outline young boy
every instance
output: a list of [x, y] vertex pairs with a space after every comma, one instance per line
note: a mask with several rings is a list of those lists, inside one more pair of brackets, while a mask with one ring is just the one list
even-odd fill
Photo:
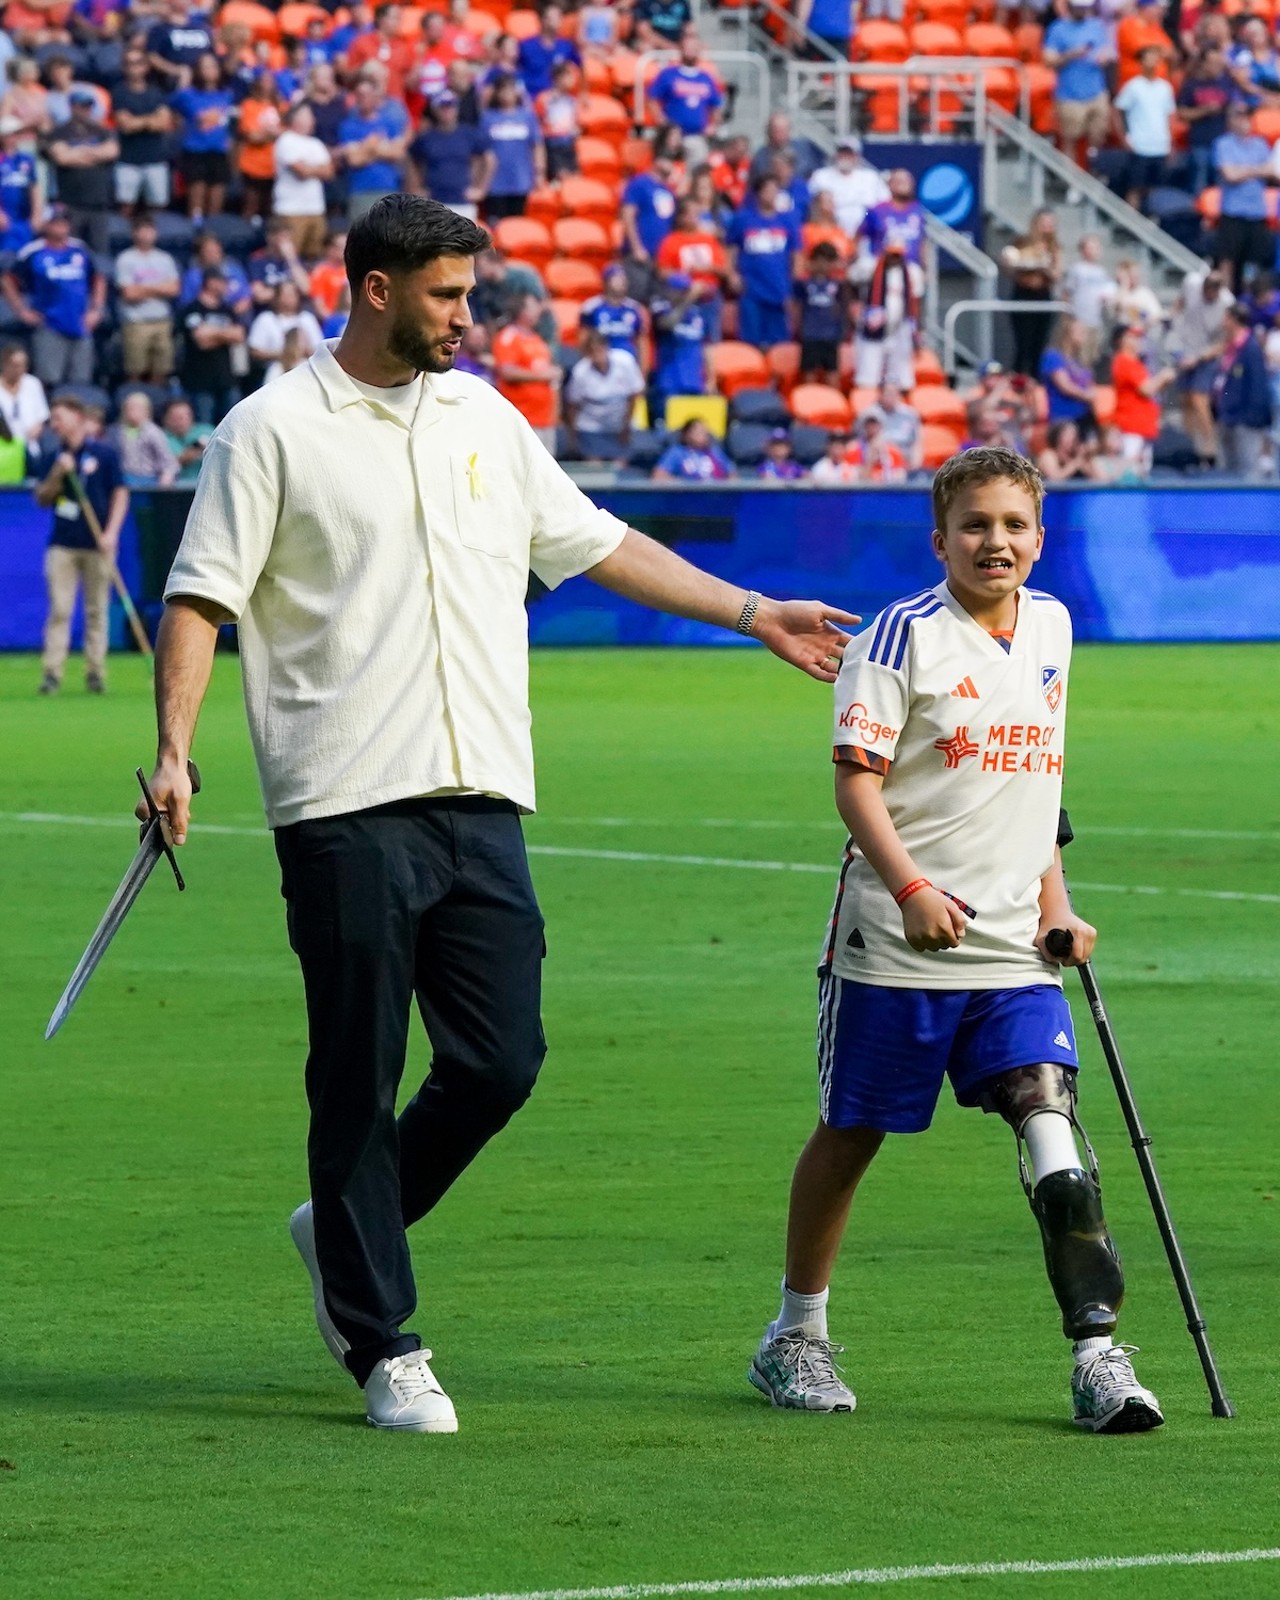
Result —
[[1046, 934], [1062, 928], [1074, 936], [1070, 966], [1089, 958], [1097, 933], [1071, 911], [1057, 850], [1071, 628], [1068, 613], [1054, 598], [1023, 586], [1042, 549], [1043, 482], [1033, 464], [998, 446], [955, 455], [935, 475], [933, 542], [946, 579], [933, 589], [890, 606], [848, 646], [836, 688], [836, 801], [850, 835], [820, 968], [819, 1071], [821, 1121], [798, 1161], [792, 1186], [782, 1307], [764, 1335], [747, 1377], [775, 1406], [851, 1413], [856, 1399], [837, 1374], [826, 1322], [828, 1287], [854, 1191], [886, 1135], [927, 1129], [945, 1074], [961, 1104], [999, 1113], [1015, 1130], [1025, 1188], [1041, 1230], [1048, 1273], [1074, 1352], [1074, 1421], [1096, 1432], [1145, 1431], [1164, 1421], [1155, 1397], [1137, 1382], [1125, 1347], [1112, 1343], [1124, 1278], [1103, 1217], [1095, 1162], [1084, 1169], [1075, 1145], [1077, 1051], [1058, 966], [1045, 951]]

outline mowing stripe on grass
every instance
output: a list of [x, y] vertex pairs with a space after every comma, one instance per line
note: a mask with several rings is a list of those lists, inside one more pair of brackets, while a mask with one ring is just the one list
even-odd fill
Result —
[[1080, 1558], [1058, 1561], [1017, 1561], [868, 1568], [816, 1574], [652, 1584], [626, 1584], [608, 1587], [572, 1588], [451, 1597], [451, 1600], [646, 1600], [650, 1597], [774, 1592], [810, 1588], [829, 1588], [930, 1579], [1090, 1573], [1152, 1568], [1238, 1565], [1280, 1561], [1280, 1547], [1220, 1552], [1209, 1551], [1113, 1557]]
[[[530, 844], [527, 853], [537, 856], [647, 864], [824, 875], [834, 879], [839, 867], [834, 863], [809, 863], [772, 860]], [[1280, 903], [1280, 894], [1142, 885], [1123, 885], [1073, 880], [1073, 888], [1088, 892], [1181, 897], [1271, 905]], [[89, 817], [36, 812], [0, 812], [0, 827], [17, 828], [27, 825], [94, 826], [135, 829], [139, 824], [127, 817]], [[193, 835], [229, 836], [265, 839], [267, 829], [198, 823], [194, 824]]]
[[[1234, 830], [1124, 826], [1097, 826], [1089, 824], [1089, 836], [1170, 838], [1259, 842], [1280, 842], [1280, 830]], [[738, 819], [716, 818], [687, 819], [681, 824], [716, 829], [743, 830], [778, 830], [817, 829], [827, 832], [841, 832], [838, 818], [833, 816], [829, 821], [773, 819]], [[610, 817], [567, 817], [553, 815], [550, 820], [569, 825], [609, 827], [669, 827], [677, 824], [673, 819]]]

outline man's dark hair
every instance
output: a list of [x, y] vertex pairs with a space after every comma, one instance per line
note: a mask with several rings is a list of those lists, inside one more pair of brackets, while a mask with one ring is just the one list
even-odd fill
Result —
[[343, 258], [353, 295], [357, 294], [367, 274], [376, 270], [392, 274], [412, 272], [443, 256], [476, 256], [488, 248], [491, 242], [486, 231], [438, 201], [415, 195], [397, 193], [384, 196], [350, 226]]
[[823, 241], [814, 246], [809, 258], [811, 262], [820, 261], [829, 264], [838, 263], [840, 258], [839, 253], [835, 246], [830, 241]]

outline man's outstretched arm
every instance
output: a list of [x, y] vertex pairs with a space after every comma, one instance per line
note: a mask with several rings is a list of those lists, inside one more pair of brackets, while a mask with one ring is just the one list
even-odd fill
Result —
[[[655, 541], [629, 528], [622, 542], [608, 557], [586, 571], [586, 576], [603, 587], [649, 607], [732, 630], [736, 628], [748, 599], [748, 591], [703, 572]], [[855, 625], [862, 618], [815, 601], [777, 601], [761, 596], [750, 632], [776, 655], [820, 681], [834, 683], [848, 636], [839, 625]]]
[[191, 791], [187, 763], [201, 705], [209, 683], [219, 625], [234, 619], [223, 607], [197, 596], [178, 596], [166, 606], [157, 637], [155, 657], [155, 688], [158, 734], [157, 764], [149, 785], [157, 806], [168, 814], [175, 845], [184, 843], [189, 822]]

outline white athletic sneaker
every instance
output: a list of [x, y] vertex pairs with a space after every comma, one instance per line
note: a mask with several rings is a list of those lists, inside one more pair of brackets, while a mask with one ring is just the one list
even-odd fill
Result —
[[1138, 1349], [1129, 1345], [1114, 1345], [1108, 1349], [1100, 1351], [1075, 1366], [1071, 1382], [1075, 1424], [1095, 1432], [1124, 1433], [1148, 1431], [1163, 1425], [1164, 1419], [1156, 1396], [1140, 1384], [1134, 1372], [1130, 1358]]
[[837, 1412], [852, 1413], [856, 1407], [856, 1397], [840, 1378], [834, 1356], [843, 1353], [844, 1347], [824, 1339], [812, 1337], [797, 1329], [778, 1331], [772, 1322], [766, 1329], [747, 1374], [748, 1381], [777, 1407], [827, 1413]]
[[367, 1404], [367, 1421], [373, 1426], [386, 1429], [435, 1433], [456, 1433], [458, 1424], [453, 1405], [438, 1383], [428, 1364], [432, 1354], [429, 1349], [421, 1349], [379, 1362], [365, 1385]]
[[335, 1360], [346, 1370], [345, 1355], [350, 1347], [349, 1342], [340, 1334], [328, 1312], [324, 1301], [322, 1281], [316, 1252], [312, 1204], [309, 1199], [292, 1214], [289, 1226], [291, 1236], [311, 1279], [316, 1324], [326, 1346]]

